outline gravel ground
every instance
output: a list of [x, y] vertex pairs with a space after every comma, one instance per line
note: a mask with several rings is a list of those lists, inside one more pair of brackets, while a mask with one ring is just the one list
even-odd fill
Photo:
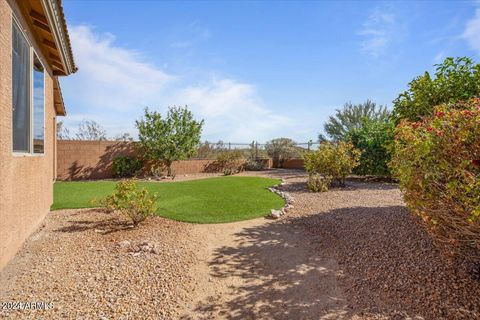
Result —
[[39, 302], [52, 302], [54, 307], [49, 310], [17, 311], [0, 311], [0, 318], [20, 319], [170, 319], [178, 317], [177, 310], [185, 301], [192, 280], [189, 276], [189, 267], [195, 264], [195, 257], [192, 244], [188, 242], [191, 225], [155, 217], [148, 220], [135, 229], [127, 227], [122, 217], [106, 214], [96, 210], [65, 210], [51, 212], [47, 217], [44, 227], [29, 238], [22, 249], [0, 274], [0, 301]]
[[[40, 301], [53, 302], [53, 309], [46, 311], [0, 311], [0, 318], [93, 319], [382, 319], [480, 319], [480, 283], [471, 276], [463, 265], [446, 259], [435, 246], [418, 221], [407, 212], [396, 185], [385, 183], [364, 183], [350, 180], [347, 187], [323, 193], [312, 193], [306, 190], [304, 172], [294, 170], [274, 170], [267, 172], [242, 173], [241, 175], [262, 175], [283, 178], [288, 182], [282, 188], [295, 198], [294, 208], [279, 220], [258, 219], [219, 225], [196, 225], [177, 222], [154, 217], [135, 229], [128, 228], [120, 218], [93, 210], [73, 210], [55, 211], [48, 215], [43, 228], [30, 237], [22, 249], [0, 274], [0, 301]], [[208, 177], [213, 175], [195, 175], [181, 179]]]
[[470, 273], [465, 265], [445, 258], [435, 245], [419, 221], [408, 212], [401, 198], [401, 194], [395, 184], [350, 182], [347, 188], [330, 190], [326, 193], [315, 194], [308, 192], [304, 183], [305, 177], [300, 178], [290, 175], [286, 179], [289, 183], [283, 188], [296, 198], [295, 209], [289, 214], [288, 223], [302, 224], [317, 244], [317, 252], [329, 252], [337, 260], [339, 267], [339, 282], [346, 299], [348, 314], [354, 318], [391, 319], [480, 319], [480, 282]]

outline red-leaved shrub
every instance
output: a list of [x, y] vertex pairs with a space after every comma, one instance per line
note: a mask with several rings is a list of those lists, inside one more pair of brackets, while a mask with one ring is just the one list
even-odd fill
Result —
[[418, 122], [403, 121], [397, 126], [395, 134], [394, 153], [390, 164], [395, 175], [399, 179], [406, 203], [412, 212], [422, 217], [429, 229], [440, 241], [448, 244], [452, 251], [476, 259], [480, 259], [480, 103], [480, 99], [476, 98], [465, 102], [441, 105], [436, 108], [433, 116], [425, 118]]

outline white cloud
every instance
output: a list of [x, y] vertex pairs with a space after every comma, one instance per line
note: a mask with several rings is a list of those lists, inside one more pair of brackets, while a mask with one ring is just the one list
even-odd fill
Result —
[[462, 35], [462, 38], [466, 40], [471, 48], [476, 51], [480, 53], [480, 8], [475, 9], [475, 16], [467, 22], [466, 27]]
[[365, 39], [361, 43], [361, 50], [376, 58], [384, 54], [387, 48], [392, 41], [396, 31], [396, 16], [391, 11], [378, 8], [375, 8], [364, 23], [362, 29], [357, 33]]
[[188, 105], [197, 118], [205, 118], [204, 139], [247, 142], [254, 140], [263, 141], [289, 132], [285, 129], [293, 123], [289, 118], [277, 114], [268, 108], [261, 100], [254, 85], [237, 81], [229, 78], [207, 77], [205, 82], [193, 84], [193, 75], [177, 75], [169, 74], [152, 64], [145, 61], [138, 52], [116, 45], [114, 36], [110, 34], [99, 34], [90, 26], [74, 26], [69, 28], [74, 52], [79, 71], [75, 74], [62, 80], [62, 88], [67, 107], [67, 116], [64, 123], [73, 134], [79, 122], [84, 119], [95, 120], [105, 127], [109, 136], [113, 136], [126, 132], [136, 136], [134, 121], [142, 115], [142, 109], [146, 106], [164, 113], [168, 105]]
[[266, 108], [260, 100], [255, 90], [254, 86], [229, 79], [213, 79], [205, 84], [197, 86], [191, 86], [181, 90], [177, 94], [178, 100], [183, 101], [191, 107], [194, 113], [206, 118], [205, 130], [206, 136], [215, 137], [222, 137], [223, 140], [241, 142], [249, 142], [253, 140], [257, 140], [264, 141], [271, 138], [276, 134], [287, 131], [286, 128], [293, 124], [291, 120], [284, 116], [275, 114], [274, 112]]
[[75, 85], [70, 95], [86, 107], [95, 106], [117, 110], [125, 110], [148, 101], [173, 80], [172, 76], [143, 61], [138, 53], [132, 50], [114, 46], [115, 37], [110, 34], [99, 35], [89, 26], [75, 26], [69, 28], [72, 45], [79, 71], [69, 79]]

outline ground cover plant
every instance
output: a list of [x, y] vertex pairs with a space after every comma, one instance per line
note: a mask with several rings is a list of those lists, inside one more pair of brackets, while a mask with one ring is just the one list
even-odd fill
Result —
[[[157, 214], [164, 217], [182, 221], [198, 223], [216, 223], [237, 221], [259, 217], [269, 214], [271, 209], [280, 209], [284, 204], [284, 199], [266, 189], [279, 183], [279, 179], [272, 179], [257, 177], [234, 177], [230, 176], [168, 183], [148, 182], [137, 182], [138, 186], [147, 190], [151, 194], [159, 194], [156, 202]], [[56, 182], [54, 186], [54, 203], [51, 209], [87, 208], [96, 206], [91, 201], [95, 199], [99, 200], [108, 196], [114, 191], [116, 181], [88, 181], [86, 182]]]

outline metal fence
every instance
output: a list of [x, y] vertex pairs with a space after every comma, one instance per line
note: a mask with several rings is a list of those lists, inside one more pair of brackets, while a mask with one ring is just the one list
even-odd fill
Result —
[[[202, 143], [198, 150], [197, 155], [191, 159], [217, 159], [218, 156], [223, 153], [230, 152], [235, 153], [244, 158], [257, 159], [264, 159], [269, 158], [267, 150], [267, 144], [254, 141], [250, 143], [226, 142], [221, 141], [217, 142], [209, 142], [207, 141]], [[295, 143], [291, 151], [292, 158], [301, 158], [304, 152], [310, 151], [318, 149], [320, 142], [305, 142], [303, 143]]]

